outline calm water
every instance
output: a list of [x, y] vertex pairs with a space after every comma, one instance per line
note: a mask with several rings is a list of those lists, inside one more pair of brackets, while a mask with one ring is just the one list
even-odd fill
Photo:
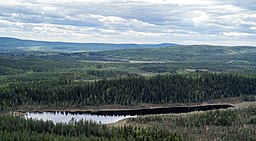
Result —
[[58, 113], [44, 112], [42, 113], [26, 113], [25, 117], [28, 118], [36, 119], [41, 120], [41, 119], [45, 121], [50, 120], [54, 122], [54, 123], [63, 122], [67, 123], [68, 122], [73, 118], [74, 119], [77, 121], [82, 120], [80, 119], [87, 120], [92, 120], [98, 123], [106, 124], [113, 123], [114, 123], [120, 120], [131, 117], [137, 117], [135, 116], [102, 116], [86, 114], [69, 114], [71, 113], [64, 114]]
[[[203, 105], [189, 106], [169, 107], [156, 108], [142, 109], [127, 110], [101, 111], [97, 111], [92, 114], [89, 114], [85, 112], [70, 113], [66, 112], [55, 112], [31, 113], [27, 112], [25, 116], [26, 118], [41, 119], [45, 121], [47, 120], [51, 120], [55, 123], [60, 122], [64, 122], [66, 123], [73, 119], [77, 121], [82, 120], [80, 119], [87, 120], [91, 120], [96, 122], [99, 123], [105, 124], [114, 123], [120, 120], [131, 117], [136, 117], [137, 114], [138, 115], [159, 114], [166, 114], [175, 113], [177, 114], [182, 113], [186, 113], [196, 111], [204, 111], [231, 108], [229, 107], [234, 107], [233, 105], [223, 104], [217, 105], [219, 104], [211, 104], [209, 105]], [[135, 116], [129, 116], [131, 115], [135, 115]]]

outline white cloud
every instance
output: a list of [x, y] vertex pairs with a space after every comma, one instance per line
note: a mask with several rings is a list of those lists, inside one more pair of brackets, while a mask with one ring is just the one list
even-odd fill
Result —
[[60, 0], [5, 0], [0, 2], [0, 32], [1, 36], [27, 37], [33, 39], [67, 41], [90, 42], [123, 42], [154, 43], [167, 42], [186, 43], [193, 42], [198, 43], [227, 44], [238, 43], [242, 44], [255, 45], [256, 35], [255, 37], [256, 23], [256, 7], [253, 6], [254, 0], [250, 0], [246, 1], [242, 0], [231, 1], [213, 0]]
[[223, 34], [224, 36], [237, 37], [244, 37], [253, 36], [253, 34], [246, 33], [238, 32], [224, 32]]
[[202, 11], [191, 11], [190, 13], [189, 11], [188, 17], [191, 17], [191, 21], [197, 26], [204, 23], [209, 21], [210, 20], [210, 16], [206, 13]]
[[155, 4], [169, 4], [184, 5], [210, 5], [214, 4], [214, 1], [208, 0], [141, 0], [141, 1], [150, 3]]
[[131, 30], [127, 30], [129, 31], [126, 31], [120, 34], [122, 35], [135, 36], [139, 37], [142, 36], [146, 36], [157, 37], [167, 35], [165, 33], [161, 33], [147, 32], [142, 32]]
[[91, 15], [89, 16], [96, 19], [100, 22], [103, 23], [104, 26], [115, 28], [119, 28], [124, 26], [129, 28], [134, 27], [140, 27], [144, 28], [149, 27], [153, 27], [156, 25], [148, 23], [141, 21], [140, 21], [136, 19], [127, 19], [115, 16], [109, 16], [95, 15]]
[[256, 30], [256, 27], [250, 27], [251, 30]]
[[100, 29], [98, 30], [104, 33], [108, 33], [112, 34], [118, 32], [116, 30], [108, 29]]

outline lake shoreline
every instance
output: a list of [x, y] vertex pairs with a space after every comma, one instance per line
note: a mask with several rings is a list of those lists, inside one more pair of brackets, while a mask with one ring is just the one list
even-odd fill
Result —
[[35, 105], [23, 106], [19, 106], [16, 110], [12, 111], [16, 113], [37, 112], [57, 112], [55, 111], [64, 112], [68, 112], [72, 113], [77, 112], [87, 112], [106, 111], [111, 111], [130, 110], [138, 110], [145, 109], [164, 108], [183, 107], [203, 106], [206, 105], [235, 105], [239, 103], [243, 102], [240, 98], [236, 97], [232, 97], [234, 98], [227, 98], [214, 100], [198, 103], [182, 103], [162, 104], [151, 104], [145, 103], [134, 105], [102, 105], [96, 106], [76, 107], [49, 107], [44, 105], [40, 105], [34, 106]]
[[187, 113], [195, 111], [204, 111], [221, 109], [225, 109], [234, 107], [236, 106], [231, 104], [225, 103], [218, 103], [216, 104], [205, 104], [186, 106], [173, 106], [167, 107], [169, 106], [157, 107], [140, 108], [126, 109], [103, 109], [93, 110], [71, 109], [72, 110], [65, 109], [59, 110], [59, 109], [39, 110], [34, 110], [27, 111], [25, 110], [12, 112], [16, 115], [21, 115], [29, 112], [30, 113], [42, 113], [46, 112], [50, 113], [75, 114], [83, 114], [102, 115], [140, 115], [157, 114], [176, 113]]
[[205, 104], [189, 106], [183, 106], [161, 107], [155, 107], [135, 109], [108, 109], [96, 110], [68, 111], [54, 111], [50, 110], [46, 111], [35, 111], [23, 112], [19, 111], [17, 112], [13, 112], [13, 115], [19, 116], [23, 116], [27, 118], [31, 118], [40, 120], [41, 119], [45, 121], [50, 120], [54, 122], [54, 123], [63, 122], [67, 123], [72, 120], [75, 119], [76, 121], [80, 121], [81, 119], [90, 120], [94, 121], [98, 123], [109, 124], [113, 124], [122, 120], [133, 117], [148, 115], [172, 114], [181, 114], [194, 112], [199, 111], [206, 111], [213, 110], [226, 109], [235, 107], [234, 105], [228, 104], [224, 104], [218, 103], [220, 104]]

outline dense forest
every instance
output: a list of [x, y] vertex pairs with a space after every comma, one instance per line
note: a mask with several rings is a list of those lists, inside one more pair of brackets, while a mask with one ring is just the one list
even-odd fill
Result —
[[72, 120], [68, 123], [59, 123], [55, 124], [51, 121], [41, 121], [6, 115], [0, 117], [0, 140], [7, 141], [12, 141], [16, 140], [21, 141], [47, 141], [51, 140], [62, 141], [74, 141], [91, 140], [96, 141], [94, 140], [107, 141], [125, 141], [127, 140], [142, 141], [160, 140], [167, 141], [178, 141], [182, 140], [182, 136], [175, 133], [171, 133], [167, 131], [159, 130], [146, 129], [138, 127], [126, 126], [118, 127], [108, 127], [105, 125], [100, 125], [95, 123], [91, 121], [84, 121], [82, 120], [77, 122]]
[[94, 52], [80, 52], [70, 53], [60, 52], [24, 51], [0, 53], [0, 140], [34, 140], [133, 140], [209, 140], [213, 139], [220, 140], [255, 140], [255, 118], [255, 108], [251, 107], [247, 109], [202, 112], [183, 115], [169, 115], [141, 116], [127, 120], [125, 126], [117, 127], [97, 124], [91, 121], [72, 121], [68, 123], [54, 123], [50, 121], [40, 121], [9, 115], [11, 111], [22, 110], [27, 111], [39, 108], [45, 109], [72, 108], [93, 108], [101, 106], [123, 106], [131, 107], [146, 104], [190, 104], [210, 101], [218, 99], [238, 97], [247, 101], [256, 101], [256, 80], [255, 47], [230, 47], [208, 46], [175, 46], [161, 48], [125, 50]]
[[21, 105], [47, 105], [60, 107], [62, 106], [67, 107], [72, 106], [79, 107], [102, 105], [116, 104], [119, 105], [135, 105], [141, 103], [155, 103], [159, 104], [172, 103], [184, 103], [199, 102], [217, 99], [235, 97], [244, 97], [246, 98], [256, 96], [256, 77], [251, 75], [229, 74], [201, 73], [191, 75], [180, 75], [176, 74], [158, 75], [150, 77], [123, 77], [112, 79], [95, 80], [94, 82], [74, 82], [69, 79], [62, 78], [55, 81], [47, 81], [25, 82], [13, 83], [0, 87], [1, 110], [6, 110]]
[[227, 141], [225, 140], [240, 141], [252, 141], [256, 140], [256, 105], [253, 105], [246, 108], [236, 109], [222, 110], [218, 110], [203, 112], [196, 112], [191, 114], [169, 115], [153, 115], [141, 117], [127, 119], [126, 124], [131, 126], [144, 127], [156, 129], [162, 129], [173, 132], [182, 133], [184, 140], [220, 140]]

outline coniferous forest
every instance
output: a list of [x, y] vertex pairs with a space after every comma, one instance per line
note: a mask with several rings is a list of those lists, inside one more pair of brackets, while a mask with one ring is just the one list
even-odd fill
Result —
[[[145, 54], [141, 53], [141, 58], [128, 58], [132, 51], [127, 50], [114, 52], [59, 53], [47, 52], [27, 52], [5, 53], [0, 54], [0, 136], [0, 140], [6, 141], [19, 140], [92, 140], [134, 140], [139, 141], [162, 140], [170, 141], [189, 140], [209, 140], [213, 139], [228, 140], [255, 140], [255, 106], [248, 107], [244, 106], [221, 111], [218, 110], [206, 112], [194, 112], [190, 114], [172, 115], [174, 114], [137, 116], [136, 118], [129, 118], [114, 124], [107, 125], [85, 120], [81, 121], [72, 120], [68, 123], [54, 123], [50, 121], [27, 119], [21, 114], [17, 116], [12, 114], [18, 111], [24, 111], [62, 109], [68, 108], [79, 109], [96, 109], [100, 107], [127, 107], [131, 108], [143, 105], [191, 105], [231, 99], [229, 102], [234, 103], [233, 99], [237, 99], [241, 102], [249, 102], [253, 103], [256, 99], [256, 77], [253, 63], [250, 64], [241, 62], [234, 64], [226, 64], [230, 56], [226, 56], [226, 60], [210, 61], [212, 58], [205, 58], [206, 61], [200, 63], [200, 58], [191, 58], [183, 60], [179, 62], [164, 62], [172, 57], [166, 54], [166, 48], [163, 48], [165, 54], [159, 55], [162, 50], [156, 50], [159, 54], [152, 54], [148, 55], [147, 49], [144, 48]], [[247, 59], [243, 56], [235, 56], [241, 59]], [[157, 61], [149, 60], [159, 58]], [[177, 59], [177, 55], [172, 59]]]
[[0, 141], [256, 141], [256, 0], [0, 0]]
[[77, 122], [75, 121], [71, 121], [65, 124], [61, 123], [54, 124], [50, 121], [40, 121], [29, 119], [25, 119], [20, 117], [8, 116], [0, 116], [0, 134], [1, 140], [8, 141], [18, 140], [25, 141], [47, 141], [51, 140], [62, 141], [71, 141], [90, 140], [113, 141], [111, 140], [117, 141], [134, 140], [141, 141], [160, 140], [173, 141], [177, 141], [182, 140], [182, 136], [176, 134], [172, 134], [166, 131], [160, 130], [144, 129], [139, 127], [125, 126], [117, 128], [115, 127], [108, 128], [106, 125], [100, 125], [95, 123], [91, 121], [84, 121], [82, 120]]
[[234, 74], [217, 74], [201, 73], [203, 74], [185, 75], [158, 75], [150, 77], [129, 77], [109, 79], [105, 79], [92, 82], [78, 82], [80, 83], [72, 82], [67, 79], [63, 79], [56, 81], [23, 82], [15, 83], [1, 88], [1, 109], [3, 110], [11, 108], [16, 108], [16, 106], [25, 105], [47, 105], [61, 107], [73, 106], [78, 107], [115, 104], [120, 105], [134, 105], [142, 103], [167, 104], [174, 103], [196, 103], [211, 100], [234, 97], [247, 97], [256, 95], [256, 77], [247, 75]]

